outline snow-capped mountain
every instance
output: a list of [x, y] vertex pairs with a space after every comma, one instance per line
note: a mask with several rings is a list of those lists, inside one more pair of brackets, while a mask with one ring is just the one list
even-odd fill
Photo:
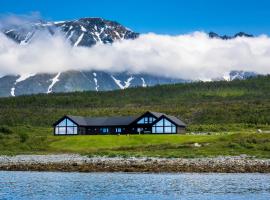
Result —
[[245, 80], [260, 75], [260, 74], [253, 72], [237, 70], [234, 70], [230, 71], [231, 72], [225, 74], [224, 76], [215, 78], [210, 81], [226, 81], [241, 80]]
[[[73, 71], [60, 72], [55, 74], [33, 74], [11, 75], [0, 77], [0, 97], [7, 96], [13, 96], [29, 94], [60, 92], [85, 91], [91, 90], [94, 91], [102, 91], [120, 89], [125, 89], [131, 87], [145, 87], [160, 84], [173, 84], [177, 83], [188, 82], [188, 80], [168, 78], [145, 74], [132, 74], [128, 72], [118, 73], [113, 73], [101, 71]], [[67, 40], [74, 46], [81, 46], [90, 47], [98, 43], [113, 43], [114, 41], [128, 39], [136, 39], [139, 35], [138, 33], [134, 32], [118, 23], [100, 18], [83, 18], [78, 20], [74, 20], [57, 22], [43, 22], [43, 21], [16, 26], [8, 29], [1, 30], [5, 35], [19, 44], [24, 45], [31, 43], [32, 39], [41, 32], [46, 32], [52, 35], [59, 31], [63, 33]], [[239, 33], [232, 37], [226, 36], [220, 36], [212, 32], [213, 33], [209, 33], [209, 37], [213, 38], [230, 39], [234, 37], [250, 37], [250, 35], [243, 33]], [[244, 72], [238, 75], [232, 72], [226, 80], [231, 80], [245, 76]]]
[[[36, 74], [10, 75], [0, 78], [0, 96], [14, 96], [28, 94], [60, 92], [85, 91], [89, 90], [98, 91], [102, 91], [119, 89], [123, 89], [131, 87], [145, 87], [160, 84], [169, 84], [182, 82], [186, 82], [185, 80], [160, 77], [144, 74], [131, 74], [128, 72], [118, 73], [114, 73], [99, 71], [75, 71], [60, 72], [55, 74]], [[81, 46], [90, 47], [98, 43], [111, 43], [118, 40], [131, 39], [138, 38], [139, 34], [134, 32], [118, 23], [100, 18], [83, 18], [78, 20], [55, 22], [41, 22], [43, 21], [13, 27], [9, 29], [2, 30], [4, 34], [11, 39], [22, 45], [26, 45], [30, 43], [35, 36], [41, 32], [46, 32], [53, 35], [58, 31], [61, 31], [68, 41], [74, 46]]]
[[57, 31], [61, 31], [70, 43], [75, 46], [85, 46], [90, 47], [98, 43], [111, 43], [117, 40], [129, 39], [133, 39], [137, 38], [139, 34], [132, 31], [127, 28], [116, 22], [107, 20], [100, 18], [82, 18], [82, 19], [70, 21], [52, 22], [42, 22], [25, 24], [20, 26], [17, 26], [7, 30], [3, 30], [4, 34], [15, 41], [21, 44], [25, 44], [30, 43], [33, 37], [40, 32], [45, 31], [53, 35]]
[[230, 72], [229, 75], [230, 76], [225, 76], [224, 79], [228, 81], [237, 80], [244, 80], [249, 78], [258, 76], [258, 74], [254, 72], [242, 71], [240, 71], [234, 70]]

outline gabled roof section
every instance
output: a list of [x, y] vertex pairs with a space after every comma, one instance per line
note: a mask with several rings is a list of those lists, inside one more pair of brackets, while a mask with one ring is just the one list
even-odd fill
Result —
[[134, 117], [134, 121], [133, 119], [132, 123], [136, 123], [144, 117], [149, 115], [149, 114], [155, 118], [157, 119], [161, 116], [166, 114], [162, 113], [154, 112], [150, 111], [148, 111], [136, 117]]
[[176, 125], [181, 126], [186, 126], [186, 124], [182, 121], [176, 117], [174, 116], [168, 115], [164, 113], [149, 111], [144, 114], [149, 113], [151, 114], [157, 118], [157, 121], [164, 116], [176, 124]]
[[79, 117], [76, 116], [66, 115], [62, 117], [53, 124], [53, 126], [56, 126], [65, 119], [66, 119], [66, 118], [70, 120], [74, 123], [78, 125], [79, 125], [78, 122], [80, 120], [74, 120], [75, 116], [77, 118], [81, 118], [78, 116]]
[[67, 117], [71, 119], [79, 125], [84, 126], [115, 126], [128, 125], [136, 119], [137, 117], [130, 116], [122, 117], [123, 116], [117, 117], [88, 117], [74, 116], [68, 115]]
[[180, 126], [184, 126], [185, 128], [186, 124], [185, 123], [176, 117], [175, 116], [167, 115], [163, 115], [166, 117], [177, 125]]
[[156, 112], [149, 111], [147, 112], [153, 115], [157, 118], [162, 117], [160, 116], [165, 115], [167, 114]]
[[186, 124], [185, 123], [176, 117], [174, 116], [168, 115], [163, 113], [153, 112], [148, 112], [150, 113], [157, 117], [158, 119], [153, 123], [156, 124], [154, 123], [158, 121], [163, 117], [164, 117], [168, 119], [174, 123], [179, 126], [184, 126], [185, 128]]
[[80, 125], [84, 125], [86, 123], [85, 118], [86, 117], [76, 116], [69, 115], [65, 116], [67, 117], [73, 121], [77, 124]]

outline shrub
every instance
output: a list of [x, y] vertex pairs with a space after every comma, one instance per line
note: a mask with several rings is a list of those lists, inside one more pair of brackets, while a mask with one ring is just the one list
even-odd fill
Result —
[[27, 141], [29, 137], [26, 133], [19, 133], [20, 142], [23, 143]]
[[9, 128], [6, 126], [1, 126], [0, 129], [0, 133], [2, 133], [8, 135], [13, 133], [13, 131]]
[[230, 142], [229, 141], [228, 147], [231, 148], [235, 148], [233, 149], [240, 148], [240, 145], [236, 143]]

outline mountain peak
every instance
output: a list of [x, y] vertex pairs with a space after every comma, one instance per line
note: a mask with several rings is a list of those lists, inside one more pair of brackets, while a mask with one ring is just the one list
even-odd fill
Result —
[[254, 37], [254, 35], [245, 33], [246, 32], [238, 32], [240, 33], [236, 33], [234, 36], [235, 38], [238, 37]]
[[239, 37], [255, 37], [251, 34], [248, 34], [244, 32], [239, 32], [235, 34], [232, 36], [224, 35], [220, 35], [212, 31], [208, 33], [209, 37], [212, 38], [222, 39], [224, 40], [233, 39]]
[[4, 34], [15, 41], [21, 44], [25, 44], [30, 43], [34, 35], [43, 30], [47, 31], [53, 35], [56, 30], [60, 30], [69, 42], [74, 46], [81, 46], [90, 47], [98, 43], [113, 43], [114, 41], [126, 39], [133, 39], [137, 38], [139, 34], [134, 32], [117, 22], [108, 20], [102, 18], [94, 17], [87, 17], [85, 18], [81, 18], [77, 20], [73, 20], [52, 22], [48, 22], [40, 21], [30, 24], [27, 28], [23, 25], [9, 30], [5, 30]]

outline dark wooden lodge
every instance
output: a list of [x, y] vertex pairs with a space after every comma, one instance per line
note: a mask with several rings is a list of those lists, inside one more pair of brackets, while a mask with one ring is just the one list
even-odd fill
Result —
[[163, 113], [153, 112], [147, 112], [142, 115], [135, 117], [134, 116], [120, 117], [86, 117], [66, 115], [53, 124], [54, 128], [54, 135], [86, 135], [109, 134], [158, 134], [185, 133], [186, 124], [177, 118], [173, 116], [167, 115]]

